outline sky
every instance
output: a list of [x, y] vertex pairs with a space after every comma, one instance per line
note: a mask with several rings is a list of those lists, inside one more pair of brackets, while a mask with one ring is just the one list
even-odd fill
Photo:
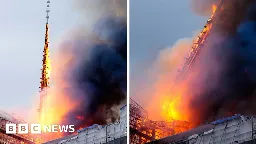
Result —
[[[44, 42], [46, 17], [46, 0], [6, 0], [0, 0], [1, 3], [0, 8], [0, 17], [2, 18], [2, 22], [0, 23], [1, 33], [0, 63], [1, 67], [0, 76], [1, 83], [0, 84], [1, 89], [0, 110], [16, 113], [18, 115], [19, 112], [23, 113], [30, 108], [38, 97], [37, 93], [39, 89], [42, 63]], [[53, 0], [50, 5], [51, 9], [49, 22], [50, 24], [50, 54], [58, 48], [55, 45], [61, 41], [61, 36], [77, 24], [79, 15], [74, 10], [72, 7], [72, 1], [68, 0]]]
[[[41, 1], [29, 0], [24, 1], [18, 0], [0, 0], [0, 16], [4, 21], [0, 22], [1, 34], [0, 63], [1, 67], [0, 76], [1, 83], [0, 84], [1, 89], [0, 110], [17, 113], [24, 112], [31, 107], [38, 97], [39, 83], [41, 74], [42, 60], [42, 55], [44, 43], [46, 6], [46, 0]], [[159, 52], [161, 50], [174, 44], [178, 39], [186, 37], [191, 37], [194, 31], [201, 30], [207, 19], [208, 18], [198, 16], [191, 11], [190, 7], [189, 0], [130, 0], [130, 70], [131, 98], [134, 93], [134, 86], [145, 79], [145, 71], [149, 68]], [[64, 34], [78, 23], [79, 14], [74, 11], [71, 0], [55, 0], [51, 2], [50, 23], [50, 52], [57, 49], [56, 45]]]
[[[143, 88], [143, 86], [147, 80], [147, 70], [151, 67], [153, 63], [160, 51], [168, 47], [170, 47], [179, 39], [188, 37], [191, 38], [195, 32], [202, 29], [208, 18], [208, 17], [199, 16], [192, 12], [191, 7], [190, 0], [130, 0], [130, 96], [135, 100], [139, 98], [134, 97], [139, 86]], [[144, 102], [140, 101], [138, 102], [143, 106]]]

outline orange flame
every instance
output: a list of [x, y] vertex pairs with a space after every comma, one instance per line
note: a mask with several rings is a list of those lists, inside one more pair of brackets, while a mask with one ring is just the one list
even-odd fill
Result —
[[[171, 93], [172, 94], [167, 96], [171, 99], [168, 100], [165, 100], [162, 105], [162, 112], [164, 116], [165, 120], [169, 121], [174, 119], [175, 120], [189, 120], [189, 111], [190, 111], [187, 104], [189, 100], [189, 93], [186, 92], [186, 84], [176, 86], [171, 92]], [[217, 6], [215, 5], [212, 6], [213, 13], [211, 17], [208, 21], [204, 28], [194, 42], [194, 43], [191, 50], [192, 52], [196, 52], [200, 44], [204, 43], [208, 35], [212, 28], [212, 19], [214, 16], [217, 9]], [[186, 99], [183, 97], [186, 96]]]
[[217, 5], [212, 5], [212, 13], [214, 14], [215, 13], [217, 9]]
[[[46, 60], [46, 77], [49, 79], [50, 78], [51, 66], [50, 58], [49, 58], [47, 59]], [[46, 56], [49, 57], [49, 51], [46, 51]]]
[[[68, 92], [67, 94], [65, 90], [69, 88], [70, 84], [66, 81], [64, 76], [63, 71], [65, 71], [71, 66], [73, 61], [73, 57], [72, 53], [68, 52], [64, 53], [65, 52], [62, 52], [55, 56], [51, 64], [50, 62], [50, 58], [45, 61], [47, 69], [47, 78], [51, 77], [51, 87], [43, 89], [45, 90], [41, 92], [41, 95], [44, 91], [45, 93], [44, 105], [43, 110], [42, 117], [39, 122], [43, 125], [51, 125], [55, 124], [57, 125], [61, 125], [64, 119], [64, 116], [76, 106], [76, 102], [75, 102], [68, 97]], [[48, 141], [59, 138], [63, 136], [63, 133], [44, 133], [43, 136], [42, 140], [43, 142]], [[49, 55], [49, 51], [47, 51], [46, 53], [47, 57]], [[50, 67], [52, 63], [53, 67]]]
[[[187, 104], [189, 100], [187, 95], [185, 91], [186, 91], [186, 89], [185, 85], [181, 85], [176, 88], [177, 89], [172, 89], [172, 90], [168, 96], [168, 99], [164, 100], [162, 107], [162, 114], [164, 118], [165, 121], [174, 121], [172, 120], [188, 121], [189, 119], [189, 111], [187, 107]], [[186, 98], [184, 97], [185, 95], [186, 97]]]
[[167, 120], [174, 120], [172, 119], [178, 120], [182, 120], [182, 118], [179, 111], [178, 106], [180, 102], [180, 98], [182, 97], [176, 96], [177, 97], [173, 97], [175, 98], [169, 101], [165, 101], [163, 105], [163, 111], [167, 114], [165, 115]]

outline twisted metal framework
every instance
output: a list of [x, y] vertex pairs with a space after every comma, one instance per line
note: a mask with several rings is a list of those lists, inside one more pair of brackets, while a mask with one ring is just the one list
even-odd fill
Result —
[[[49, 74], [50, 70], [49, 65], [50, 67], [49, 52], [49, 40], [48, 36], [49, 32], [49, 22], [48, 24], [49, 19], [49, 15], [50, 9], [49, 11], [50, 4], [50, 0], [47, 0], [47, 8], [46, 13], [47, 11], [46, 20], [47, 18], [46, 25], [45, 41], [43, 55], [43, 60], [42, 74], [40, 80], [40, 105], [38, 110], [39, 112], [40, 121], [44, 120], [44, 111], [45, 101], [47, 94], [47, 89], [49, 86]], [[2, 111], [0, 111], [0, 113], [5, 115], [7, 117], [4, 117], [0, 115], [0, 143], [13, 144], [31, 144], [38, 143], [38, 141], [40, 141], [39, 143], [41, 143], [41, 139], [30, 134], [6, 134], [6, 130], [5, 128], [7, 123], [13, 123], [17, 124], [22, 123], [27, 123], [25, 122], [19, 118], [13, 115], [8, 114]]]
[[[42, 65], [42, 69], [40, 81], [40, 102], [38, 111], [39, 113], [39, 120], [41, 124], [43, 124], [47, 118], [46, 119], [45, 113], [47, 97], [47, 91], [49, 87], [50, 75], [50, 66], [49, 49], [49, 24], [50, 0], [47, 0], [46, 18], [45, 33], [45, 40], [43, 54]], [[43, 134], [41, 134], [39, 139], [40, 143], [44, 142], [46, 140], [46, 136]]]
[[50, 66], [49, 49], [49, 36], [48, 38], [49, 32], [49, 22], [48, 24], [49, 19], [49, 15], [50, 9], [49, 11], [50, 4], [50, 0], [48, 0], [47, 3], [47, 7], [46, 14], [47, 12], [46, 19], [47, 19], [46, 24], [45, 41], [43, 53], [43, 59], [42, 61], [43, 63], [40, 81], [40, 99], [39, 114], [40, 115], [39, 118], [40, 122], [43, 122], [45, 117], [44, 118], [44, 113], [45, 105], [47, 94], [47, 88], [49, 88], [50, 70]]
[[145, 110], [138, 104], [133, 100], [130, 97], [130, 115], [129, 119], [130, 131], [130, 143], [133, 144], [142, 144], [148, 142], [165, 137], [167, 136], [176, 134], [184, 131], [188, 129], [189, 129], [189, 123], [185, 121], [177, 121], [173, 120], [172, 122], [156, 121], [151, 120], [148, 118], [148, 114], [146, 110]]
[[197, 38], [194, 42], [191, 48], [191, 51], [188, 57], [187, 57], [185, 62], [182, 68], [181, 70], [180, 68], [178, 75], [177, 75], [175, 84], [182, 82], [187, 76], [192, 68], [201, 51], [204, 46], [204, 44], [207, 40], [207, 39], [213, 28], [213, 22], [217, 14], [219, 14], [218, 8], [219, 9], [220, 9], [222, 5], [224, 0], [220, 0], [219, 4], [217, 5], [215, 10], [214, 10], [212, 15], [205, 25], [203, 30], [201, 32]]
[[194, 42], [191, 48], [191, 51], [189, 55], [186, 59], [184, 64], [182, 68], [178, 70], [178, 76], [177, 74], [175, 85], [180, 83], [185, 79], [186, 79], [188, 75], [191, 71], [196, 61], [199, 60], [199, 56], [205, 45], [209, 40], [210, 34], [211, 36], [214, 32], [219, 34], [224, 37], [231, 35], [235, 33], [236, 33], [237, 28], [240, 24], [241, 20], [243, 20], [246, 12], [249, 6], [254, 0], [218, 0], [218, 2], [212, 15], [207, 22], [202, 31]]

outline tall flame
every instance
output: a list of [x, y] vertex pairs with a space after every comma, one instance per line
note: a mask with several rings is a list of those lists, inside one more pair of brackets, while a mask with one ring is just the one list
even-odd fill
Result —
[[[47, 59], [44, 62], [46, 67], [45, 71], [47, 71], [46, 79], [49, 80], [49, 76], [51, 78], [51, 82], [55, 84], [50, 87], [49, 86], [49, 85], [40, 92], [40, 95], [43, 99], [42, 104], [42, 108], [40, 122], [43, 125], [53, 125], [51, 124], [61, 125], [65, 118], [66, 113], [76, 107], [76, 103], [71, 100], [68, 96], [66, 89], [69, 89], [70, 85], [65, 79], [63, 79], [64, 76], [62, 72], [66, 70], [68, 66], [72, 65], [73, 60], [73, 56], [72, 54], [67, 52], [67, 53], [63, 52], [58, 55], [54, 55], [50, 60], [49, 55], [49, 51], [45, 52], [44, 56], [46, 57], [47, 55]], [[57, 133], [43, 133], [43, 139], [44, 141], [48, 141], [62, 137], [64, 133], [59, 132]], [[52, 70], [51, 68], [52, 65]]]
[[46, 60], [45, 58], [46, 69], [45, 70], [46, 74], [46, 78], [48, 81], [49, 83], [51, 68], [50, 60], [49, 47], [48, 46], [49, 40], [48, 36], [49, 28], [48, 24], [46, 24], [47, 31], [45, 32], [47, 33], [46, 37], [46, 41], [47, 43], [45, 45], [45, 54]]
[[50, 70], [50, 66], [49, 49], [48, 45], [49, 43], [49, 37], [48, 39], [49, 27], [47, 22], [46, 26], [45, 41], [43, 55], [43, 64], [41, 77], [40, 86], [40, 106], [39, 110], [40, 118], [39, 117], [40, 123], [43, 123], [45, 115], [45, 100], [47, 96], [47, 89], [49, 88]]
[[[173, 94], [169, 95], [168, 95], [170, 99], [169, 100], [165, 100], [162, 105], [162, 112], [164, 116], [164, 118], [168, 121], [170, 121], [174, 119], [177, 120], [188, 120], [188, 117], [184, 115], [189, 115], [189, 112], [185, 110], [186, 101], [188, 101], [188, 99], [183, 99], [184, 95], [189, 95], [185, 92], [186, 86], [182, 84], [177, 84], [178, 86], [172, 89], [171, 93]], [[183, 69], [185, 68], [186, 69], [185, 74], [191, 67], [192, 63], [199, 52], [200, 50], [199, 46], [203, 43], [204, 43], [210, 32], [212, 28], [212, 20], [214, 17], [218, 6], [214, 5], [212, 7], [212, 15], [197, 38], [193, 43], [189, 57], [188, 61], [185, 62], [186, 64]]]

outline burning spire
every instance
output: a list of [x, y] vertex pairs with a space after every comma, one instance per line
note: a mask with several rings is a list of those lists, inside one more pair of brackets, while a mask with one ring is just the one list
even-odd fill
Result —
[[180, 113], [179, 115], [179, 109], [178, 111], [177, 106], [181, 101], [182, 97], [180, 93], [175, 91], [179, 91], [177, 87], [181, 87], [181, 83], [186, 79], [199, 56], [204, 45], [204, 44], [207, 40], [213, 28], [213, 20], [215, 19], [216, 15], [216, 11], [220, 9], [223, 3], [223, 0], [219, 0], [217, 4], [216, 5], [212, 5], [212, 14], [205, 25], [203, 30], [201, 31], [199, 35], [194, 41], [192, 45], [191, 50], [188, 56], [185, 60], [185, 62], [182, 67], [182, 68], [178, 70], [178, 73], [175, 80], [174, 84], [172, 85], [170, 91], [168, 92], [173, 94], [171, 95], [174, 95], [170, 101], [168, 101], [164, 102], [163, 107], [164, 113], [166, 113], [168, 120], [172, 120], [181, 117]]
[[49, 88], [49, 83], [50, 71], [50, 67], [49, 50], [49, 37], [48, 39], [49, 31], [49, 22], [48, 24], [49, 19], [49, 15], [50, 9], [49, 11], [50, 4], [50, 0], [47, 0], [47, 7], [46, 14], [47, 12], [46, 19], [47, 19], [46, 24], [45, 41], [43, 53], [43, 58], [42, 63], [43, 61], [42, 71], [40, 81], [40, 102], [39, 113], [40, 117], [39, 119], [41, 123], [43, 122], [45, 117], [44, 118], [45, 105], [47, 93], [47, 88]]
[[[188, 75], [189, 71], [192, 67], [194, 63], [196, 58], [199, 54], [203, 45], [203, 44], [207, 38], [209, 34], [212, 29], [213, 22], [212, 21], [214, 18], [216, 14], [216, 9], [217, 11], [218, 7], [217, 5], [212, 5], [212, 14], [210, 18], [207, 22], [203, 29], [197, 38], [194, 42], [192, 46], [191, 51], [188, 58], [187, 58], [185, 63], [178, 76], [177, 77], [177, 81], [181, 81]], [[219, 4], [219, 8], [221, 6], [222, 2], [222, 0], [221, 0]]]

